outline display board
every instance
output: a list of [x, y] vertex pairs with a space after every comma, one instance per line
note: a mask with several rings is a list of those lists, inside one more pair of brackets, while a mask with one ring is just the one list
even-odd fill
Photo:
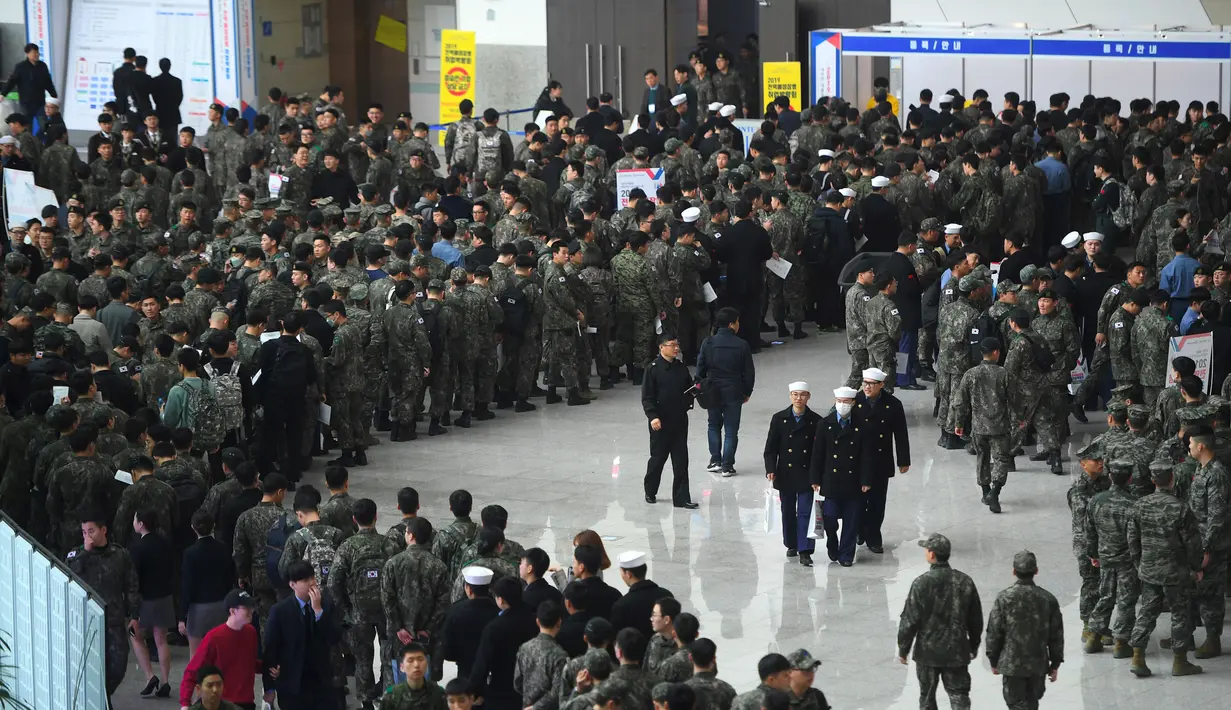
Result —
[[[142, 3], [123, 3], [116, 0], [73, 0], [68, 42], [69, 46], [66, 89], [62, 92], [65, 121], [70, 130], [97, 130], [97, 117], [105, 103], [113, 98], [112, 73], [121, 63], [124, 48], [131, 47], [149, 59], [148, 72], [153, 76], [159, 74], [158, 63], [164, 57], [171, 60], [171, 73], [182, 80], [184, 97], [181, 107], [182, 123], [201, 131], [208, 127], [207, 107], [214, 99], [214, 66], [210, 0], [152, 0]], [[235, 53], [232, 66], [238, 94], [239, 56]]]

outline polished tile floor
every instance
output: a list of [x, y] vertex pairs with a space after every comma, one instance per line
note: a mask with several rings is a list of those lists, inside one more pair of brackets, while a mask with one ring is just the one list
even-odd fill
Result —
[[[822, 551], [814, 568], [807, 569], [784, 557], [776, 499], [768, 522], [761, 452], [770, 415], [788, 405], [787, 384], [801, 378], [811, 383], [816, 409], [828, 409], [831, 391], [850, 369], [842, 334], [829, 334], [779, 345], [757, 357], [757, 388], [743, 412], [737, 476], [725, 480], [707, 472], [705, 412], [693, 411], [690, 434], [692, 491], [701, 508], [692, 512], [644, 503], [641, 484], [648, 449], [646, 427], [636, 389], [626, 382], [585, 408], [553, 405], [525, 415], [502, 411], [497, 419], [443, 436], [371, 448], [368, 468], [352, 470], [351, 494], [377, 500], [383, 529], [396, 520], [396, 490], [408, 484], [420, 490], [424, 515], [440, 526], [449, 522], [447, 496], [455, 488], [467, 488], [475, 497], [475, 518], [483, 504], [500, 503], [510, 511], [509, 538], [547, 550], [554, 562], [569, 559], [573, 534], [589, 527], [603, 535], [610, 558], [630, 549], [648, 552], [650, 577], [673, 592], [701, 621], [701, 634], [717, 642], [721, 676], [742, 692], [756, 686], [756, 661], [764, 653], [805, 647], [824, 662], [815, 679], [835, 708], [876, 710], [917, 706], [916, 672], [895, 662], [898, 617], [912, 580], [928, 568], [917, 540], [939, 530], [953, 543], [952, 565], [974, 577], [987, 613], [997, 592], [1012, 583], [1011, 558], [1024, 547], [1037, 553], [1041, 570], [1036, 581], [1058, 597], [1065, 617], [1066, 659], [1056, 683], [1047, 685], [1044, 708], [1224, 707], [1231, 684], [1231, 658], [1202, 661], [1206, 674], [1182, 679], [1169, 677], [1170, 654], [1152, 645], [1147, 658], [1157, 676], [1139, 680], [1128, 672], [1128, 660], [1082, 655], [1076, 593], [1080, 582], [1071, 548], [1070, 517], [1064, 496], [1071, 478], [1052, 476], [1043, 465], [1021, 459], [1001, 498], [1004, 514], [995, 516], [980, 504], [971, 457], [964, 452], [937, 450], [931, 392], [901, 392], [910, 424], [913, 463], [909, 472], [894, 479], [890, 487], [883, 556], [860, 550], [851, 569], [828, 563]], [[1000, 683], [981, 654], [972, 666], [974, 708], [1001, 706]], [[117, 698], [117, 707], [133, 706], [141, 684], [135, 664]], [[1102, 430], [1093, 422], [1077, 424], [1070, 452]], [[307, 480], [322, 485], [319, 463]], [[669, 498], [669, 471], [661, 491]], [[608, 580], [622, 587], [614, 572]]]

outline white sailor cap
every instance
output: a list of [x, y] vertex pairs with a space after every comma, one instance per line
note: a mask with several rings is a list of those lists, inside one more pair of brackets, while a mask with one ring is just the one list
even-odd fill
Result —
[[886, 187], [890, 184], [889, 178], [884, 176], [876, 176], [871, 179], [871, 186], [877, 189], [881, 188]]
[[856, 197], [857, 193], [854, 189], [850, 188], [840, 188], [839, 193], [843, 196], [849, 198]]
[[962, 225], [957, 223], [950, 223], [945, 225], [944, 230], [945, 235], [955, 234], [960, 234]]
[[855, 389], [847, 386], [843, 386], [833, 390], [833, 394], [836, 399], [848, 399], [856, 397], [858, 393]]
[[884, 371], [877, 368], [869, 368], [862, 371], [862, 378], [865, 380], [871, 380], [879, 382], [884, 382], [888, 375]]
[[822, 149], [818, 151], [818, 156], [823, 158], [826, 157], [833, 158], [835, 155], [834, 151], [827, 149]]
[[1105, 238], [1103, 234], [1098, 232], [1087, 232], [1082, 235], [1083, 241], [1102, 242]]
[[465, 582], [476, 586], [489, 585], [492, 581], [494, 574], [492, 570], [485, 567], [477, 566], [470, 566], [463, 569], [462, 572]]
[[721, 109], [723, 105], [719, 102], [711, 102], [708, 106], [708, 110], [711, 112], [716, 112]]
[[1073, 230], [1064, 237], [1061, 243], [1062, 246], [1067, 249], [1072, 249], [1079, 245], [1081, 241], [1081, 237], [1079, 233]]
[[736, 114], [736, 109], [733, 105], [724, 105], [719, 109], [719, 114], [724, 117], [730, 117]]
[[699, 208], [691, 207], [684, 210], [680, 215], [685, 223], [695, 223], [699, 218], [701, 213]]
[[7, 135], [0, 137], [0, 145], [15, 145], [18, 141], [11, 135]]
[[806, 381], [796, 381], [789, 384], [789, 392], [794, 392], [799, 391], [806, 392], [810, 392], [809, 386]]
[[630, 569], [646, 565], [647, 559], [646, 553], [641, 551], [629, 551], [620, 554], [617, 559], [617, 563], [621, 569]]
[[684, 104], [687, 100], [687, 96], [681, 93], [673, 96], [670, 100], [671, 106], [678, 106]]
[[45, 105], [53, 105], [58, 107], [62, 105], [62, 100], [59, 98], [47, 97], [45, 100]]

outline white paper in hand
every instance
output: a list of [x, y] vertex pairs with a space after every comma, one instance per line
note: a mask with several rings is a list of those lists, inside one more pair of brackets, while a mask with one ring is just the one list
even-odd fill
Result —
[[856, 243], [856, 250], [862, 249], [865, 244], [867, 243], [868, 239], [866, 236], [861, 236]]
[[596, 334], [598, 331], [596, 327], [591, 326], [587, 326], [585, 329], [585, 333], [590, 334]]
[[940, 176], [939, 172], [934, 170], [930, 170], [927, 172], [927, 176], [929, 184], [935, 184]]
[[792, 267], [792, 263], [780, 258], [772, 258], [766, 261], [767, 269], [783, 280], [786, 278]]
[[323, 424], [327, 426], [330, 424], [331, 412], [331, 407], [325, 403], [320, 403], [318, 406], [318, 420]]
[[264, 332], [260, 337], [260, 342], [264, 343], [277, 338], [281, 335], [279, 331], [274, 331], [270, 332]]
[[703, 284], [703, 291], [706, 303], [710, 303], [717, 300], [718, 297], [714, 289], [710, 283], [707, 282]]
[[114, 479], [124, 484], [129, 485], [133, 484], [134, 480], [131, 473], [126, 471], [118, 470], [114, 475]]
[[654, 320], [654, 326], [656, 335], [661, 335], [663, 331], [663, 326], [662, 322], [660, 318], [656, 316]]

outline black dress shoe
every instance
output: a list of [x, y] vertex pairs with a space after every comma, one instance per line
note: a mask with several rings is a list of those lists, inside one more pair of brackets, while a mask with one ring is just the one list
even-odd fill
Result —
[[847, 561], [843, 560], [838, 563], [843, 567], [849, 567], [853, 566], [853, 562], [851, 561]]
[[679, 508], [687, 509], [691, 510], [699, 508], [699, 504], [694, 502], [688, 502], [684, 503], [678, 503], [674, 504], [674, 507]]
[[799, 556], [799, 563], [803, 566], [808, 567], [812, 567], [813, 563], [812, 558], [810, 553], [801, 553]]
[[647, 494], [645, 496], [645, 501], [649, 504], [656, 504], [656, 496]]
[[794, 558], [798, 555], [798, 551], [796, 549], [788, 548], [786, 553], [786, 557], [790, 558]]
[[883, 554], [884, 550], [882, 546], [873, 546], [869, 544], [867, 547], [868, 550], [876, 554]]
[[913, 391], [923, 391], [927, 389], [924, 385], [916, 384], [911, 384], [901, 385], [900, 388], [904, 390]]

